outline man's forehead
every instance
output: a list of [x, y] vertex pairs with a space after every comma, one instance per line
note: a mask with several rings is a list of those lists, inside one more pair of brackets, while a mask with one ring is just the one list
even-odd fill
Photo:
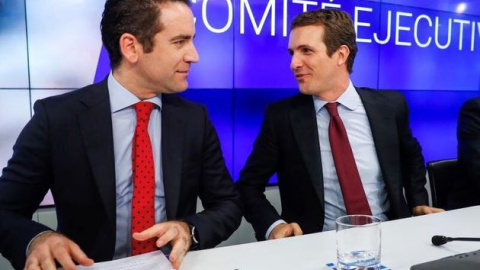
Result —
[[157, 4], [160, 11], [160, 18], [166, 17], [179, 16], [185, 16], [192, 17], [193, 19], [193, 14], [190, 7], [186, 4], [182, 2], [173, 2], [169, 1], [171, 2], [166, 2], [158, 4]]
[[290, 31], [290, 35], [294, 34], [295, 33], [297, 35], [301, 34], [306, 35], [304, 34], [311, 35], [315, 35], [315, 33], [320, 34], [318, 33], [323, 33], [324, 29], [325, 28], [321, 25], [308, 25], [304, 26], [298, 26], [294, 28]]
[[162, 25], [162, 32], [176, 32], [169, 34], [178, 35], [189, 35], [193, 36], [195, 33], [195, 29], [193, 15], [189, 6], [181, 2], [169, 2], [159, 5], [163, 6], [160, 12], [160, 22]]
[[317, 25], [307, 25], [309, 26], [305, 26], [297, 27], [291, 30], [289, 38], [291, 42], [292, 39], [315, 39], [322, 38], [324, 33], [323, 26]]

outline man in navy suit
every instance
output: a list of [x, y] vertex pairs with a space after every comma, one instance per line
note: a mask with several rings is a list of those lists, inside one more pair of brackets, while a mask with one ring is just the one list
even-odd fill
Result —
[[[187, 0], [107, 0], [101, 24], [102, 39], [110, 57], [112, 72], [104, 81], [66, 94], [36, 101], [34, 116], [22, 131], [14, 147], [14, 152], [0, 179], [0, 253], [10, 260], [15, 269], [56, 269], [56, 263], [68, 270], [76, 269], [75, 264], [90, 265], [94, 262], [130, 256], [132, 237], [139, 242], [154, 238], [158, 248], [171, 244], [170, 262], [177, 269], [190, 248], [211, 248], [229, 237], [241, 223], [241, 210], [239, 198], [225, 164], [216, 132], [203, 106], [185, 100], [174, 94], [187, 89], [187, 76], [192, 64], [200, 60], [192, 40], [195, 35], [194, 19]], [[155, 187], [154, 193], [155, 225], [141, 232], [131, 233], [130, 228], [133, 186], [132, 181], [132, 140], [136, 122], [134, 104], [141, 101], [154, 103], [148, 126], [153, 152]], [[56, 231], [31, 220], [32, 215], [49, 189], [51, 189], [56, 208], [58, 227]], [[197, 197], [202, 200], [205, 211], [196, 214]]]
[[476, 205], [480, 205], [480, 198], [478, 195], [480, 192], [480, 97], [467, 100], [462, 106], [459, 113], [457, 130], [458, 148], [458, 159], [459, 177], [452, 184], [452, 189], [450, 193], [449, 207], [454, 209]]
[[[335, 219], [347, 213], [332, 154], [328, 132], [330, 117], [324, 106], [328, 103], [338, 103], [338, 112], [343, 121], [354, 156], [354, 161], [372, 214], [383, 220], [399, 218], [441, 211], [427, 206], [428, 200], [425, 184], [425, 166], [419, 143], [412, 135], [409, 126], [407, 103], [401, 94], [393, 91], [379, 91], [354, 87], [350, 79], [354, 60], [357, 51], [356, 38], [353, 24], [347, 12], [337, 10], [317, 10], [301, 14], [292, 21], [288, 50], [292, 57], [290, 67], [298, 83], [301, 94], [268, 106], [260, 132], [237, 184], [245, 206], [245, 217], [253, 226], [258, 240], [273, 239], [335, 229]], [[267, 200], [264, 194], [266, 185], [273, 173], [277, 173], [282, 209], [281, 216]]]

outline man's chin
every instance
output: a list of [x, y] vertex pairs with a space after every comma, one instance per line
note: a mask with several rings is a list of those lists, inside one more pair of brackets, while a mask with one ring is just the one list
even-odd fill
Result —
[[180, 90], [174, 89], [176, 90], [171, 90], [163, 94], [178, 94], [186, 91], [187, 89]]
[[187, 90], [188, 86], [188, 84], [186, 81], [184, 84], [172, 87], [169, 90], [168, 88], [167, 94], [170, 94], [181, 93]]
[[312, 95], [312, 91], [309, 91], [311, 90], [305, 87], [301, 87], [300, 85], [299, 89], [300, 93], [304, 94], [305, 95]]

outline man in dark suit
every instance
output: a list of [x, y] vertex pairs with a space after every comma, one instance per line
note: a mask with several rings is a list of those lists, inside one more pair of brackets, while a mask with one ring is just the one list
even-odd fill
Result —
[[[36, 101], [34, 116], [21, 133], [14, 147], [14, 153], [0, 179], [0, 253], [9, 259], [16, 269], [56, 269], [56, 263], [68, 270], [76, 269], [75, 264], [90, 265], [95, 262], [130, 256], [132, 252], [131, 243], [153, 239], [151, 248], [164, 247], [168, 242], [171, 246], [170, 260], [177, 269], [187, 251], [195, 246], [201, 249], [213, 247], [230, 236], [241, 223], [241, 210], [239, 198], [224, 162], [217, 135], [203, 106], [187, 101], [175, 95], [187, 88], [186, 78], [192, 63], [198, 62], [198, 55], [193, 43], [195, 32], [193, 16], [187, 0], [107, 0], [101, 25], [103, 43], [110, 55], [112, 73], [104, 81], [66, 94]], [[154, 106], [148, 122], [154, 168], [152, 175], [154, 190], [145, 191], [152, 196], [152, 226], [142, 231], [131, 231], [133, 193], [137, 187], [132, 184], [132, 144], [136, 122], [136, 103]], [[55, 202], [58, 224], [57, 232], [31, 220], [32, 214], [50, 188]], [[196, 214], [197, 196], [202, 200], [204, 211]]]
[[458, 208], [476, 205], [480, 205], [480, 180], [480, 98], [474, 98], [465, 102], [462, 106], [459, 114], [457, 130], [458, 148], [458, 165], [460, 176], [452, 185], [452, 191], [450, 195], [450, 208]]
[[[335, 219], [348, 213], [345, 206], [337, 172], [342, 163], [333, 161], [329, 135], [329, 113], [325, 107], [329, 103], [334, 103], [344, 124], [354, 157], [353, 163], [363, 190], [358, 189], [368, 201], [367, 211], [383, 220], [406, 217], [443, 210], [427, 207], [428, 199], [425, 187], [425, 168], [420, 146], [411, 133], [408, 122], [408, 108], [405, 100], [399, 92], [379, 91], [354, 87], [349, 78], [357, 49], [353, 24], [348, 14], [339, 10], [318, 10], [303, 13], [292, 21], [288, 51], [292, 55], [291, 68], [299, 85], [301, 94], [268, 106], [260, 132], [237, 184], [245, 206], [245, 217], [253, 226], [258, 240], [271, 239], [335, 229]], [[267, 183], [273, 173], [277, 173], [282, 209], [282, 215], [278, 214], [263, 194]], [[403, 196], [404, 189], [407, 201]]]

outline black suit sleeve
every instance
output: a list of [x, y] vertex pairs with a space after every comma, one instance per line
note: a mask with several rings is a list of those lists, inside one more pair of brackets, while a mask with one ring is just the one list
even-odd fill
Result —
[[409, 111], [407, 103], [404, 97], [402, 96], [400, 105], [399, 114], [397, 114], [397, 122], [399, 126], [400, 150], [402, 169], [402, 179], [405, 190], [405, 194], [410, 212], [415, 206], [428, 205], [428, 195], [425, 188], [426, 180], [426, 173], [425, 162], [420, 144], [415, 137], [413, 137], [409, 124]]
[[[225, 165], [218, 136], [215, 129], [209, 119], [205, 108], [203, 106], [200, 115], [204, 116], [201, 121], [195, 121], [196, 126], [199, 122], [204, 126], [192, 130], [203, 130], [202, 134], [195, 133], [191, 135], [197, 138], [202, 138], [199, 161], [198, 164], [201, 164], [200, 175], [199, 197], [205, 210], [199, 213], [182, 218], [191, 224], [195, 225], [198, 235], [199, 244], [198, 248], [202, 249], [214, 247], [222, 241], [227, 239], [238, 227], [241, 221], [242, 213], [240, 198], [238, 192], [234, 187], [232, 179]], [[186, 148], [185, 150], [190, 152], [191, 148]], [[191, 197], [196, 200], [196, 195]], [[193, 173], [191, 171], [184, 173]]]
[[459, 167], [463, 176], [465, 176], [468, 182], [469, 186], [476, 190], [472, 193], [479, 195], [480, 191], [480, 98], [476, 98], [468, 101], [463, 105], [459, 113], [457, 134], [458, 140], [458, 157]]
[[257, 240], [265, 240], [265, 235], [267, 230], [273, 223], [281, 218], [275, 209], [267, 199], [264, 193], [269, 180], [277, 170], [278, 164], [279, 151], [278, 139], [274, 127], [273, 113], [272, 112], [273, 109], [270, 105], [267, 109], [259, 134], [254, 144], [253, 149], [247, 161], [245, 166], [241, 172], [240, 177], [236, 185], [240, 192], [243, 203], [245, 207], [245, 216], [247, 221], [251, 223], [255, 231]]
[[42, 101], [39, 101], [34, 104], [35, 114], [33, 117], [21, 132], [13, 148], [14, 152], [12, 157], [9, 161], [0, 178], [0, 253], [10, 260], [13, 266], [17, 269], [23, 269], [25, 260], [26, 247], [33, 237], [41, 232], [50, 229], [42, 225], [31, 220], [33, 214], [48, 190], [49, 186], [50, 173], [49, 166], [49, 154], [47, 149], [48, 141], [48, 128]]

